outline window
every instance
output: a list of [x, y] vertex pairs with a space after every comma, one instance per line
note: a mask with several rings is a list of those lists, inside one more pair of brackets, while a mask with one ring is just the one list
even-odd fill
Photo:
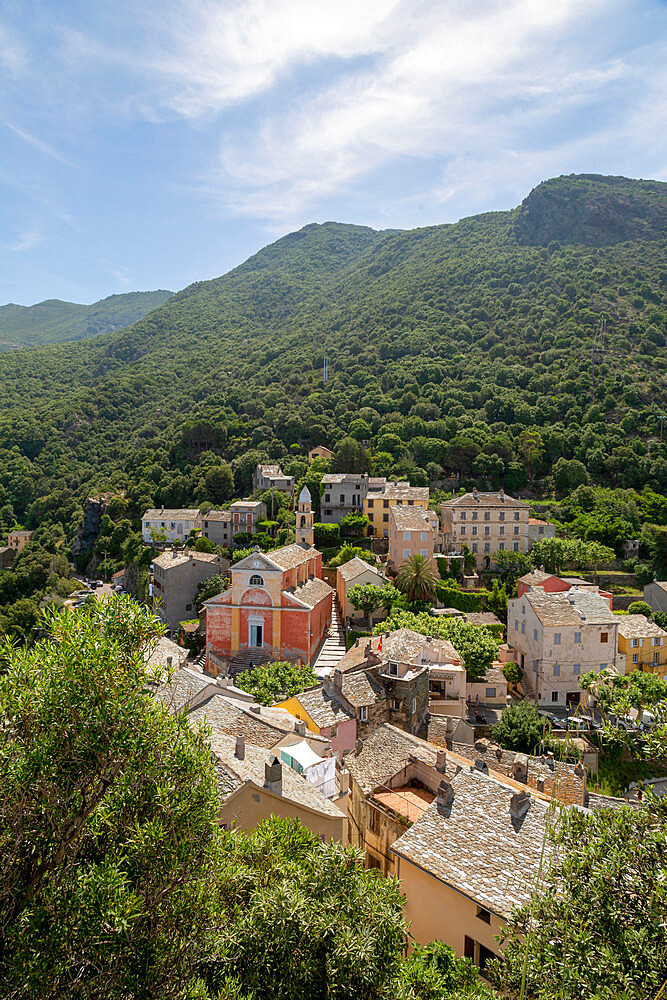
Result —
[[331, 501], [331, 497], [330, 493], [326, 493], [324, 499], [326, 503], [330, 503]]
[[630, 644], [632, 648], [635, 648], [639, 646], [639, 640], [635, 638], [632, 638]]
[[652, 638], [652, 645], [654, 646], [658, 646], [662, 643], [659, 637], [656, 637]]
[[412, 714], [415, 714], [417, 710], [417, 699], [413, 697], [412, 702]]
[[484, 515], [484, 520], [486, 521], [490, 521], [490, 512], [485, 512]]
[[399, 699], [393, 699], [392, 702], [392, 709], [395, 711], [400, 711], [401, 709], [401, 703]]
[[520, 530], [518, 526], [515, 527], [514, 528], [514, 535], [519, 535]]
[[369, 807], [368, 823], [368, 827], [369, 831], [373, 832], [377, 832], [378, 825], [378, 819], [376, 810], [372, 807]]
[[513, 546], [513, 550], [516, 552], [520, 551], [519, 550], [519, 544], [518, 542], [514, 542]]
[[514, 625], [515, 631], [518, 631], [519, 627], [519, 625], [518, 620], [515, 619]]
[[505, 520], [505, 512], [503, 511], [502, 510], [499, 514], [499, 519], [501, 522]]
[[477, 535], [477, 526], [473, 526], [472, 529], [472, 535], [475, 536]]
[[535, 628], [533, 631], [533, 638], [536, 642], [538, 638], [538, 630]]
[[514, 514], [514, 520], [517, 521], [520, 519], [520, 513], [517, 511], [515, 511]]
[[600, 642], [603, 643], [608, 643], [608, 633], [606, 632], [602, 632], [600, 636]]
[[366, 722], [368, 717], [368, 710], [366, 706], [362, 706], [360, 709], [360, 721], [362, 722]]
[[478, 905], [477, 910], [476, 916], [485, 923], [490, 924], [491, 916], [489, 911]]
[[489, 553], [490, 551], [490, 543], [485, 543], [484, 546], [484, 551], [485, 553]]
[[580, 644], [581, 642], [581, 632], [579, 631], [575, 631], [574, 636], [574, 642]]
[[403, 540], [405, 541], [409, 541], [410, 539], [410, 532], [408, 531], [404, 531], [403, 534]]
[[505, 551], [505, 544], [504, 542], [500, 542], [499, 545], [499, 551]]
[[409, 559], [411, 554], [411, 552], [409, 548], [404, 548], [403, 551], [403, 556], [405, 559]]
[[374, 501], [371, 499], [370, 498], [367, 502], [369, 510], [370, 508], [371, 510], [374, 506]]
[[486, 698], [495, 698], [496, 696], [496, 688], [494, 687], [487, 687], [486, 690]]
[[526, 629], [525, 628], [525, 622], [522, 622], [521, 626], [521, 630], [522, 634], [525, 634]]
[[638, 654], [636, 653], [632, 655], [632, 662], [633, 664], [637, 664], [638, 662]]
[[466, 520], [466, 512], [461, 512], [460, 517], [461, 520]]
[[526, 609], [525, 604], [522, 604], [522, 612], [521, 610], [522, 615], [525, 615], [526, 611]]
[[192, 604], [186, 604], [186, 611], [191, 611], [192, 609]]
[[478, 512], [476, 511], [475, 510], [472, 514], [472, 520], [477, 520], [478, 518]]
[[389, 674], [394, 676], [398, 676], [398, 662], [389, 661]]
[[505, 528], [504, 525], [502, 526], [500, 526], [499, 531], [500, 536], [504, 536], [505, 532]]
[[581, 671], [581, 664], [576, 662], [573, 666], [573, 674], [576, 676], [580, 675]]
[[466, 534], [466, 528], [465, 526], [461, 526], [460, 529], [460, 535], [463, 536]]
[[544, 533], [544, 527], [540, 526], [538, 529], [538, 533], [539, 535], [543, 535]]
[[389, 508], [389, 501], [387, 500], [383, 500], [383, 507], [385, 508]]
[[560, 676], [560, 672], [561, 672], [560, 668], [560, 664], [554, 664], [553, 669], [553, 675], [556, 676]]
[[428, 541], [429, 535], [430, 534], [426, 531], [422, 531], [421, 534], [421, 540], [424, 541]]
[[552, 702], [556, 703], [559, 699], [559, 695], [558, 691], [552, 691], [551, 698]]
[[421, 554], [424, 558], [428, 558], [428, 556], [429, 554], [427, 549], [423, 549], [421, 550]]
[[255, 574], [250, 577], [249, 584], [252, 586], [264, 586], [264, 580], [259, 574]]
[[534, 660], [533, 663], [533, 670], [536, 674], [538, 670], [538, 660]]
[[484, 533], [487, 537], [490, 533], [490, 528], [487, 526], [486, 525], [484, 529]]
[[660, 653], [656, 652], [653, 655], [653, 665], [658, 665], [659, 663], [659, 654]]
[[560, 645], [561, 643], [561, 634], [559, 633], [554, 633], [554, 640], [553, 638], [554, 645]]
[[472, 545], [472, 550], [473, 554], [476, 554], [478, 551], [478, 546], [477, 542], [473, 542]]

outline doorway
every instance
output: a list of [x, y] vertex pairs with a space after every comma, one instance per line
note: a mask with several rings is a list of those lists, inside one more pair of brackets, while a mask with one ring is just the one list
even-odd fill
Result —
[[261, 648], [263, 645], [263, 625], [250, 625], [250, 646], [253, 648]]

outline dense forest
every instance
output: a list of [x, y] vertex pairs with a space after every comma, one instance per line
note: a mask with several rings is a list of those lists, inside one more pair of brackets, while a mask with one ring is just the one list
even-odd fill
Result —
[[14, 304], [0, 305], [0, 352], [21, 347], [84, 339], [115, 331], [134, 323], [162, 304], [173, 294], [169, 291], [159, 290], [151, 292], [136, 292], [112, 295], [90, 305], [85, 305], [57, 300], [47, 300], [28, 307]]
[[[414, 484], [436, 483], [449, 475], [536, 496], [552, 494], [554, 472], [572, 489], [582, 483], [628, 490], [666, 492], [667, 450], [660, 419], [665, 409], [667, 267], [666, 248], [667, 184], [588, 175], [564, 177], [539, 185], [517, 209], [412, 231], [385, 231], [332, 223], [309, 226], [274, 243], [225, 276], [189, 286], [129, 328], [91, 340], [27, 349], [0, 356], [0, 533], [13, 524], [59, 524], [71, 539], [87, 494], [125, 493], [131, 515], [156, 504], [220, 503], [249, 491], [255, 462], [272, 458], [298, 478], [305, 473], [307, 448], [322, 443], [334, 448], [346, 435], [369, 445], [359, 460], [376, 473], [409, 477]], [[328, 357], [330, 378], [323, 384], [323, 357]]]

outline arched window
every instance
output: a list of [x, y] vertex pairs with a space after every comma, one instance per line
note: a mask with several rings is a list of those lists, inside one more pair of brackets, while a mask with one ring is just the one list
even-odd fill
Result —
[[255, 574], [250, 577], [249, 584], [252, 586], [264, 586], [264, 579], [259, 575]]
[[306, 525], [306, 520], [305, 516], [302, 516], [300, 520], [300, 526], [303, 527]]

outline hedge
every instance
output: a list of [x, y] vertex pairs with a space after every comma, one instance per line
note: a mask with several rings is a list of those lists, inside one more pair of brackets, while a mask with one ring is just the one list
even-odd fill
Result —
[[465, 591], [453, 586], [448, 586], [444, 582], [438, 584], [436, 590], [438, 600], [446, 607], [451, 607], [464, 612], [476, 612], [482, 610], [488, 596], [489, 591]]

